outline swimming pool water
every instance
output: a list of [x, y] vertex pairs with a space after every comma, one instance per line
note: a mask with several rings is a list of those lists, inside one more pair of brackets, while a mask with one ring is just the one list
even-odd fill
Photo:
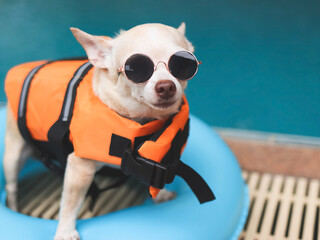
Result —
[[[92, 34], [113, 36], [120, 28], [127, 29], [139, 24], [151, 22], [159, 22], [178, 27], [183, 20], [187, 25], [187, 36], [196, 48], [196, 56], [203, 62], [196, 77], [190, 81], [187, 94], [192, 112], [212, 125], [220, 126], [315, 136], [320, 137], [320, 39], [319, 16], [320, 2], [308, 0], [303, 2], [296, 0], [262, 1], [245, 0], [240, 2], [235, 0], [225, 1], [196, 1], [192, 0], [178, 1], [149, 1], [145, 0], [137, 2], [124, 0], [116, 1], [67, 1], [15, 0], [11, 1], [0, 1], [0, 77], [2, 85], [7, 70], [11, 67], [25, 61], [83, 55], [84, 51], [74, 39], [69, 29], [72, 25]], [[0, 101], [5, 101], [4, 89], [1, 88]]]

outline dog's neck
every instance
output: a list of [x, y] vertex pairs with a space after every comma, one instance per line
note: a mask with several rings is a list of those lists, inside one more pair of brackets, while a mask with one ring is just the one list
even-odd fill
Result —
[[[92, 81], [93, 92], [103, 103], [116, 112], [120, 115], [124, 117], [128, 118], [141, 124], [144, 124], [155, 119], [159, 119], [150, 107], [143, 103], [139, 102], [134, 98], [131, 95], [129, 87], [117, 80], [117, 73], [111, 73], [105, 69], [95, 68]], [[154, 115], [156, 117], [150, 117]], [[127, 110], [130, 109], [131, 111]]]
[[93, 91], [96, 96], [106, 105], [121, 115], [126, 117], [130, 117], [130, 115], [128, 111], [122, 103], [123, 101], [118, 91], [116, 91], [117, 86], [116, 81], [113, 81], [108, 70], [104, 69], [96, 68], [94, 70], [92, 82]]

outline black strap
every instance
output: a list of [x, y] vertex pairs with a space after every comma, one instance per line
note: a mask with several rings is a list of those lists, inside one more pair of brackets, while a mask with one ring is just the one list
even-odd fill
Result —
[[[197, 197], [200, 203], [211, 201], [216, 198], [210, 188], [201, 176], [194, 170], [180, 160], [181, 149], [186, 142], [189, 132], [189, 119], [184, 127], [183, 131], [179, 130], [173, 140], [170, 149], [160, 163], [141, 157], [136, 150], [129, 147], [123, 152], [121, 164], [121, 169], [124, 174], [133, 176], [147, 185], [162, 189], [164, 185], [173, 181], [176, 175], [177, 175], [183, 178]], [[156, 138], [149, 138], [155, 140], [159, 137], [159, 133], [156, 131]], [[123, 145], [117, 149], [122, 149], [127, 146]], [[163, 132], [162, 128], [159, 132]], [[165, 126], [167, 127], [171, 124]], [[124, 143], [127, 141], [122, 141]]]
[[179, 163], [175, 170], [177, 175], [184, 179], [193, 192], [196, 196], [201, 204], [210, 201], [215, 200], [216, 198], [214, 194], [208, 185], [200, 175], [193, 169], [192, 168], [181, 161], [179, 161]]
[[145, 184], [151, 186], [162, 189], [166, 183], [171, 183], [176, 175], [177, 175], [183, 178], [196, 196], [201, 204], [215, 199], [215, 196], [209, 186], [199, 174], [189, 166], [184, 163], [180, 160], [176, 164], [167, 165], [153, 161], [149, 159], [144, 158], [140, 156], [133, 156], [131, 150], [127, 149], [124, 154], [121, 165], [121, 168], [124, 174], [133, 176], [138, 179]]

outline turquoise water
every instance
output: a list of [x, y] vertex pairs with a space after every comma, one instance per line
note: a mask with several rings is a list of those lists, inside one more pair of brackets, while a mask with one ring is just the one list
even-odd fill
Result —
[[[32, 60], [84, 55], [84, 51], [74, 39], [68, 28], [72, 26], [78, 27], [92, 34], [113, 35], [121, 28], [128, 29], [136, 25], [149, 22], [160, 22], [177, 27], [184, 20], [187, 25], [187, 36], [195, 45], [197, 58], [203, 62], [197, 75], [190, 83], [187, 92], [192, 111], [211, 125], [315, 136], [320, 136], [320, 27], [320, 1], [281, 0], [275, 1], [260, 0], [202, 1], [189, 0], [181, 1], [139, 1], [139, 5], [133, 1], [80, 1], [73, 0], [65, 1], [17, 0], [5, 1], [1, 0], [0, 5], [0, 78], [3, 82], [7, 69], [19, 63]], [[4, 89], [0, 89], [0, 101], [5, 101]]]

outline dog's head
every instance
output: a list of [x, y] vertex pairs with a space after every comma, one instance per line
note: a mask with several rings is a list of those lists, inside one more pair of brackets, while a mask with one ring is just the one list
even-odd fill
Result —
[[[182, 100], [183, 92], [187, 85], [187, 81], [175, 78], [170, 72], [168, 66], [168, 62], [171, 56], [175, 53], [182, 50], [191, 52], [195, 51], [192, 45], [185, 37], [185, 25], [183, 22], [177, 29], [172, 27], [160, 24], [146, 24], [135, 27], [127, 31], [121, 31], [115, 38], [111, 38], [102, 36], [93, 36], [75, 28], [70, 28], [75, 37], [84, 48], [90, 61], [95, 67], [95, 72], [93, 80], [93, 89], [96, 95], [106, 104], [111, 108], [120, 114], [135, 119], [147, 118], [152, 119], [159, 119], [172, 114], [178, 111]], [[123, 68], [128, 59], [135, 54], [140, 54], [146, 56], [150, 59], [154, 66], [152, 75], [148, 80], [141, 83], [137, 83], [129, 79]]]

